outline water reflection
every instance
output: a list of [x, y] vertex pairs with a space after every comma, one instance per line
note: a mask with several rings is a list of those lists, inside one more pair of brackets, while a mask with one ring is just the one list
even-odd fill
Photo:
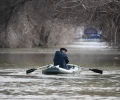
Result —
[[[26, 67], [38, 66], [42, 66], [53, 63], [53, 60], [54, 54], [0, 54], [0, 67], [3, 67], [4, 65], [4, 68], [15, 67], [23, 67], [28, 66]], [[120, 58], [120, 55], [114, 54], [110, 55], [100, 54], [84, 54], [80, 53], [74, 54], [69, 54], [68, 52], [69, 59], [71, 64], [72, 63], [82, 66], [91, 67], [99, 67], [103, 68], [105, 66], [114, 67], [118, 67], [120, 64], [120, 59], [115, 59], [116, 56]]]

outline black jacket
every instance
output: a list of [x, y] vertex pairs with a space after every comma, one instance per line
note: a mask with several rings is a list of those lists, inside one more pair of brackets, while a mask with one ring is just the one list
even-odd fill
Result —
[[62, 68], [67, 68], [66, 64], [70, 63], [69, 62], [67, 55], [63, 53], [60, 51], [56, 51], [53, 61], [54, 61], [54, 64], [55, 66], [58, 65]]

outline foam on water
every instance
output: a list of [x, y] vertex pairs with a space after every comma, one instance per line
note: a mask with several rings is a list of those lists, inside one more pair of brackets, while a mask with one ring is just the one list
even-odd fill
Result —
[[76, 74], [56, 75], [45, 75], [41, 74], [41, 70], [37, 70], [37, 71], [32, 73], [28, 75], [25, 74], [26, 69], [6, 69], [2, 70], [1, 68], [0, 72], [2, 72], [4, 73], [0, 74], [0, 95], [1, 99], [0, 100], [20, 100], [24, 98], [26, 100], [40, 100], [38, 99], [45, 100], [51, 100], [55, 99], [60, 100], [60, 99], [65, 100], [102, 100], [100, 99], [109, 100], [119, 100], [120, 98], [119, 93], [120, 95], [120, 86], [119, 81], [120, 75], [118, 70], [116, 75], [115, 71], [116, 73], [116, 70], [110, 71], [105, 71], [103, 75], [99, 75], [99, 74], [87, 71], [88, 70], [80, 72], [82, 73]]

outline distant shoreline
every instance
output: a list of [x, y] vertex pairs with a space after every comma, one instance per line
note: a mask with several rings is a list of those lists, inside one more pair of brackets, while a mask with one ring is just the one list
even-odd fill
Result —
[[67, 45], [61, 45], [53, 47], [44, 47], [28, 48], [0, 48], [0, 54], [10, 53], [15, 54], [51, 54], [56, 53], [54, 52], [58, 50], [62, 47], [64, 47], [68, 49], [68, 52], [66, 53], [71, 54], [82, 54], [80, 53], [85, 54], [120, 54], [120, 50], [118, 49], [114, 49], [110, 47], [109, 47], [103, 42], [104, 43], [94, 42], [88, 42], [90, 43], [82, 42], [75, 42], [75, 43]]

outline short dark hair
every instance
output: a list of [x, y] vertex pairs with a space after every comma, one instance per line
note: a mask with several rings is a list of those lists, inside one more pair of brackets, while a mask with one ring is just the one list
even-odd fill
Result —
[[65, 48], [60, 48], [60, 51], [65, 50], [67, 53], [67, 49]]

